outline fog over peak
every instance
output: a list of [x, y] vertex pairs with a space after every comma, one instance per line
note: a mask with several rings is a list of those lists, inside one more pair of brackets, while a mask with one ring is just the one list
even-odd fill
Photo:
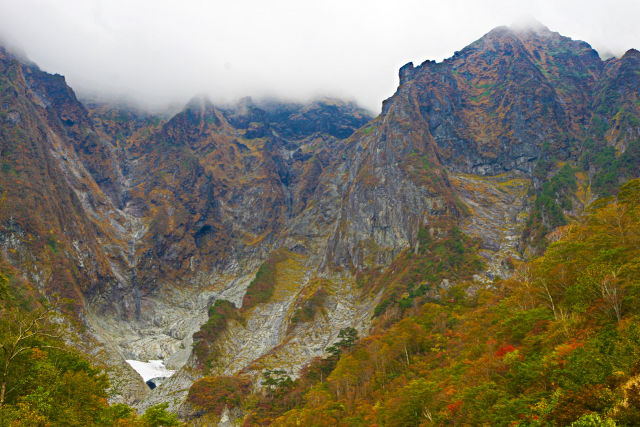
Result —
[[0, 37], [25, 53], [45, 71], [63, 74], [80, 96], [132, 103], [156, 109], [187, 102], [193, 95], [205, 93], [216, 103], [233, 101], [244, 96], [261, 97], [271, 96], [305, 101], [322, 95], [353, 100], [375, 112], [379, 111], [382, 100], [392, 95], [398, 82], [397, 68], [410, 61], [420, 63], [426, 59], [443, 60], [497, 26], [514, 24], [514, 28], [545, 26], [566, 36], [587, 41], [604, 56], [620, 55], [632, 47], [640, 48], [640, 30], [637, 25], [640, 3], [636, 0], [599, 1], [553, 0], [420, 1], [414, 0], [378, 1], [239, 0], [235, 1], [171, 0], [0, 0]]

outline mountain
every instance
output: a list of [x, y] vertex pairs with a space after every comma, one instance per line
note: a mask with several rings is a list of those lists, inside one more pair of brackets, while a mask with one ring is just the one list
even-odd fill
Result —
[[[321, 99], [307, 105], [270, 101], [256, 106], [249, 100], [219, 110], [206, 99], [196, 98], [169, 120], [115, 106], [89, 104], [89, 109], [81, 104], [61, 76], [52, 76], [2, 50], [3, 80], [3, 253], [8, 262], [20, 269], [45, 295], [59, 294], [76, 302], [75, 315], [87, 328], [86, 335], [113, 359], [107, 364], [119, 367], [134, 384], [123, 385], [123, 399], [133, 403], [149, 392], [123, 362], [127, 359], [165, 359], [171, 368], [182, 366], [191, 352], [191, 335], [205, 322], [207, 309], [221, 292], [238, 303], [260, 264], [275, 246], [293, 217], [306, 208], [317, 184], [316, 178], [335, 157], [340, 141], [371, 118], [365, 110], [337, 100]], [[250, 127], [261, 120], [264, 128], [259, 136]]]
[[[267, 414], [238, 403], [253, 389], [270, 399], [292, 378], [321, 394], [308, 375], [315, 366], [323, 376], [347, 363], [357, 336], [395, 336], [417, 311], [425, 315], [489, 290], [518, 271], [518, 264], [541, 254], [568, 224], [579, 223], [596, 198], [615, 195], [622, 184], [640, 174], [640, 52], [633, 50], [604, 62], [587, 43], [570, 39], [541, 26], [525, 29], [498, 27], [444, 61], [402, 66], [398, 88], [375, 118], [355, 104], [323, 97], [308, 103], [244, 99], [230, 105], [215, 105], [203, 97], [194, 98], [178, 113], [168, 118], [127, 107], [79, 100], [62, 78], [0, 50], [0, 146], [2, 150], [0, 232], [3, 262], [46, 297], [57, 293], [74, 302], [66, 311], [75, 319], [80, 349], [109, 371], [114, 387], [112, 402], [123, 401], [143, 409], [165, 401], [185, 419], [204, 420], [222, 416], [273, 421], [287, 410], [305, 407], [298, 401]], [[162, 360], [177, 373], [150, 391], [123, 360]], [[231, 393], [223, 406], [210, 403], [220, 383]], [[346, 388], [327, 391], [337, 403]], [[373, 398], [369, 391], [357, 389], [363, 400]], [[411, 363], [405, 346], [407, 370]]]

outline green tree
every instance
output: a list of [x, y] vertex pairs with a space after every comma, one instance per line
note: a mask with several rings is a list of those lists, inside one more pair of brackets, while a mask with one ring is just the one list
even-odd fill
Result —
[[577, 420], [571, 424], [571, 427], [616, 427], [616, 422], [608, 418], [603, 419], [596, 413], [591, 413], [582, 416]]
[[142, 419], [146, 426], [151, 427], [164, 427], [179, 426], [183, 425], [178, 419], [176, 414], [167, 411], [168, 403], [162, 403], [148, 408], [143, 415]]
[[358, 334], [356, 329], [352, 327], [348, 327], [340, 330], [338, 337], [339, 341], [328, 347], [327, 346], [327, 351], [333, 355], [333, 356], [337, 357], [341, 354], [343, 350], [347, 349], [353, 346], [358, 337]]
[[0, 309], [0, 347], [2, 351], [0, 369], [0, 409], [4, 406], [10, 371], [19, 356], [36, 348], [50, 348], [55, 347], [42, 338], [56, 340], [61, 338], [59, 327], [51, 322], [51, 318], [56, 312], [58, 302], [47, 303], [32, 312], [26, 312], [17, 307], [4, 308]]

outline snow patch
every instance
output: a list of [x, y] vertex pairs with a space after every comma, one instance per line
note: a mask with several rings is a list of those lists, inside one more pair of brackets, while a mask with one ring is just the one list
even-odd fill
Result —
[[136, 360], [126, 360], [127, 363], [142, 377], [145, 382], [151, 379], [156, 378], [168, 378], [176, 372], [174, 370], [170, 370], [165, 367], [163, 360], [149, 360], [148, 362], [144, 362]]

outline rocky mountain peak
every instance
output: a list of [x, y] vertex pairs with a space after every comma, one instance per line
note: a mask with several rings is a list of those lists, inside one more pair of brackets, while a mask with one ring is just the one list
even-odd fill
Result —
[[242, 99], [237, 103], [226, 107], [223, 112], [227, 120], [235, 127], [245, 131], [245, 136], [249, 138], [258, 138], [268, 136], [273, 136], [284, 143], [288, 141], [306, 138], [318, 133], [324, 133], [340, 139], [350, 136], [354, 131], [372, 118], [371, 114], [355, 104], [332, 98], [319, 98], [306, 103], [267, 99], [255, 100], [248, 97]]
[[208, 124], [212, 124], [215, 126], [220, 126], [222, 122], [223, 118], [209, 98], [205, 96], [196, 96], [189, 101], [180, 114], [179, 112], [175, 117], [179, 117], [183, 115], [193, 124], [200, 124], [204, 122]]
[[640, 59], [640, 51], [634, 48], [628, 49], [622, 57], [623, 59], [627, 59], [631, 58]]
[[215, 107], [209, 98], [205, 95], [199, 95], [194, 97], [184, 106], [183, 112], [188, 112], [197, 116], [204, 117], [211, 114], [215, 112]]
[[[427, 122], [440, 159], [446, 164], [456, 164], [456, 169], [494, 174], [515, 168], [531, 173], [542, 146], [546, 142], [557, 157], [566, 157], [567, 129], [577, 132], [589, 123], [591, 105], [598, 80], [605, 67], [597, 53], [587, 43], [570, 39], [539, 25], [530, 26], [497, 27], [442, 62], [426, 61], [416, 68], [411, 62], [399, 69], [400, 85], [395, 95], [383, 103], [383, 116], [387, 114], [392, 104], [402, 105]], [[546, 116], [542, 122], [532, 118]]]
[[178, 144], [193, 143], [206, 139], [213, 133], [217, 132], [221, 128], [228, 126], [225, 119], [208, 98], [203, 96], [198, 96], [191, 99], [184, 108], [184, 109], [169, 120], [163, 128], [163, 133], [165, 137], [169, 142]]

